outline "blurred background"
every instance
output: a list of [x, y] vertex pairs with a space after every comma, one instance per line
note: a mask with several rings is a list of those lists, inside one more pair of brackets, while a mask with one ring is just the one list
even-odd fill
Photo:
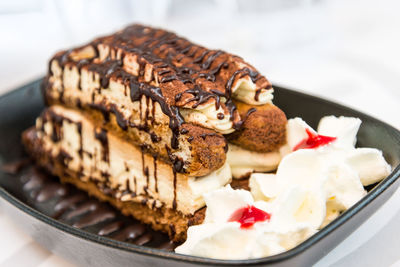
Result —
[[55, 51], [86, 42], [96, 36], [110, 33], [132, 22], [138, 22], [167, 28], [208, 47], [223, 49], [238, 54], [254, 65], [274, 83], [324, 96], [374, 115], [400, 129], [400, 117], [395, 115], [400, 98], [400, 33], [400, 0], [373, 1], [369, 0], [211, 0], [113, 0], [20, 0], [18, 1], [0, 1], [0, 91], [4, 92], [35, 78], [39, 77], [45, 73], [47, 61]]
[[[0, 95], [46, 73], [48, 59], [58, 50], [81, 44], [97, 36], [111, 33], [130, 23], [137, 22], [166, 28], [208, 47], [222, 49], [242, 56], [275, 84], [282, 85], [331, 99], [370, 114], [400, 129], [399, 105], [400, 101], [400, 0], [373, 1], [369, 0], [206, 0], [199, 1], [190, 0], [21, 0], [17, 1], [0, 1]], [[389, 265], [400, 259], [395, 249], [400, 247], [400, 231], [396, 230], [400, 221], [400, 192], [394, 198], [357, 231], [319, 263], [320, 266], [356, 263], [363, 259], [363, 266], [375, 266], [383, 261], [373, 257], [375, 250], [390, 247], [384, 258]], [[10, 234], [8, 238], [15, 239], [17, 234]], [[2, 254], [0, 261], [10, 255]]]

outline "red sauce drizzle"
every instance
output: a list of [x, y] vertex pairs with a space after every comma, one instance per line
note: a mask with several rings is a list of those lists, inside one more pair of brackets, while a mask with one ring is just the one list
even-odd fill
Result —
[[338, 138], [334, 137], [326, 136], [313, 133], [308, 129], [306, 129], [306, 134], [307, 132], [308, 137], [299, 142], [293, 149], [293, 151], [295, 151], [299, 149], [309, 149], [316, 148], [321, 146], [326, 145], [336, 140]]
[[248, 205], [248, 206], [241, 208], [240, 208], [233, 213], [228, 221], [231, 222], [236, 221], [240, 223], [241, 224], [241, 228], [249, 228], [253, 226], [256, 222], [260, 222], [265, 221], [270, 219], [271, 215], [268, 213], [253, 206]]

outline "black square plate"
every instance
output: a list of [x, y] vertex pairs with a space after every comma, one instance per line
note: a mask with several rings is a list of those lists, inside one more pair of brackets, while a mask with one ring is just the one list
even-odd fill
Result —
[[[144, 228], [139, 234], [130, 238], [122, 238], [118, 231], [109, 235], [98, 235], [100, 229], [114, 220], [122, 221], [123, 227], [119, 231], [128, 231], [138, 225], [134, 220], [124, 217], [114, 210], [115, 216], [89, 226], [78, 223], [55, 215], [53, 210], [56, 203], [54, 197], [76, 192], [71, 188], [65, 188], [58, 193], [53, 192], [52, 199], [37, 204], [31, 200], [37, 196], [37, 192], [28, 190], [23, 185], [27, 170], [26, 169], [14, 175], [0, 172], [0, 203], [6, 212], [14, 219], [16, 223], [28, 233], [39, 243], [53, 252], [77, 264], [85, 266], [146, 266], [227, 265], [245, 265], [258, 266], [262, 265], [285, 266], [289, 265], [300, 266], [309, 266], [325, 255], [357, 228], [391, 196], [399, 185], [400, 167], [400, 132], [387, 124], [362, 113], [326, 100], [280, 87], [275, 86], [275, 104], [285, 111], [288, 118], [300, 116], [314, 128], [322, 116], [329, 115], [358, 117], [363, 121], [358, 136], [358, 145], [364, 147], [373, 147], [382, 150], [386, 159], [393, 166], [393, 172], [378, 184], [369, 189], [369, 194], [327, 226], [307, 240], [291, 250], [284, 253], [269, 257], [249, 260], [219, 260], [181, 255], [168, 250], [173, 248], [164, 235]], [[22, 131], [33, 125], [36, 118], [44, 107], [40, 90], [41, 80], [37, 80], [5, 95], [0, 98], [0, 165], [25, 157], [20, 141]], [[52, 186], [56, 187], [54, 180]]]

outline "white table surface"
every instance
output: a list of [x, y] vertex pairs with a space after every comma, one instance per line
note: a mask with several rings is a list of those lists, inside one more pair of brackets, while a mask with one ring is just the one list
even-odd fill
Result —
[[[142, 16], [135, 11], [139, 3], [135, 0], [123, 2], [129, 4], [128, 13], [121, 2], [93, 1], [48, 1], [21, 1], [30, 3], [21, 7], [0, 3], [0, 10], [0, 81], [0, 95], [12, 89], [44, 74], [48, 58], [58, 49], [83, 42], [101, 33], [112, 31], [136, 18], [142, 22], [156, 24], [173, 29], [192, 39], [212, 47], [222, 48], [239, 54], [252, 63], [273, 82], [325, 97], [363, 111], [400, 128], [399, 106], [400, 102], [400, 21], [399, 17], [400, 2], [394, 0], [380, 1], [321, 1], [314, 5], [304, 5], [287, 10], [270, 13], [266, 16], [243, 13], [235, 16], [222, 14], [218, 9], [227, 10], [226, 1], [217, 1], [218, 6], [212, 10], [207, 9], [207, 19], [202, 16], [185, 12], [181, 15], [169, 17], [159, 11]], [[400, 266], [400, 191], [398, 190], [389, 201], [338, 246], [318, 262], [315, 266]], [[0, 266], [72, 266], [69, 262], [42, 248], [28, 236], [0, 209]], [[88, 14], [78, 11], [89, 7], [93, 11]], [[105, 23], [101, 12], [107, 12], [109, 20]]]

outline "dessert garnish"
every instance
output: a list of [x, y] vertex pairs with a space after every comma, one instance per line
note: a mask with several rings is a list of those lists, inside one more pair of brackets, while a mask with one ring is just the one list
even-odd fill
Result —
[[308, 136], [308, 137], [299, 142], [293, 149], [293, 151], [295, 151], [299, 149], [310, 149], [315, 148], [326, 145], [336, 140], [336, 137], [333, 137], [316, 134], [316, 133], [307, 128], [305, 130]]
[[241, 228], [249, 228], [253, 226], [256, 222], [261, 222], [269, 220], [271, 216], [270, 214], [251, 205], [247, 205], [246, 207], [243, 207], [236, 210], [229, 219], [228, 221], [232, 222], [233, 221], [239, 222], [241, 224]]
[[[187, 239], [184, 244], [176, 248], [176, 252], [181, 253], [221, 259], [244, 259], [268, 256], [283, 252], [294, 247], [328, 224], [366, 195], [365, 186], [378, 182], [390, 174], [391, 168], [384, 158], [381, 151], [373, 148], [355, 148], [356, 134], [362, 121], [356, 118], [328, 116], [321, 119], [317, 133], [300, 118], [290, 119], [287, 126], [287, 145], [281, 151], [283, 156], [276, 173], [252, 173], [249, 180], [250, 194], [243, 190], [234, 190], [227, 186], [204, 195], [207, 207], [205, 220], [203, 224], [189, 227]], [[323, 142], [315, 142], [323, 145], [319, 146], [313, 145], [292, 149], [311, 135], [317, 140], [322, 136], [330, 138], [322, 138]], [[264, 221], [257, 221], [255, 216], [251, 216], [253, 207], [259, 210]], [[249, 225], [241, 226], [249, 216]]]

